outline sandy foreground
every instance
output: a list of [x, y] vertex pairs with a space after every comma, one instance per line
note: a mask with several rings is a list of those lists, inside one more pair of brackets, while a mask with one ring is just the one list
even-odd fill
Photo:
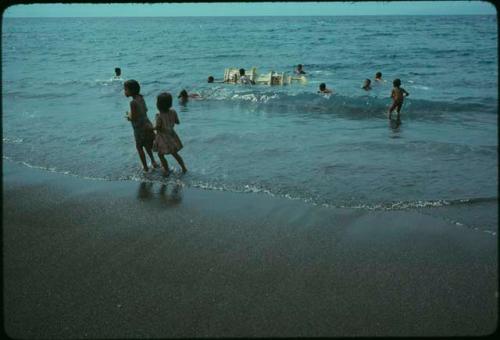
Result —
[[463, 227], [414, 211], [367, 211], [359, 209], [332, 209], [263, 195], [207, 191], [177, 186], [127, 181], [97, 181], [32, 169], [3, 160], [3, 266], [4, 330], [10, 337], [27, 339], [52, 338], [290, 337], [486, 335], [496, 331], [498, 312], [498, 275], [497, 262], [498, 236]]

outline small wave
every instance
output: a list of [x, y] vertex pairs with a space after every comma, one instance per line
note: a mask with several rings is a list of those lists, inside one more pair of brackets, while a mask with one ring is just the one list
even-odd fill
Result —
[[[240, 193], [262, 193], [273, 197], [277, 196], [273, 192], [267, 189], [251, 184], [245, 184], [240, 186], [236, 186], [223, 184], [217, 184], [198, 181], [194, 181], [190, 183], [190, 186], [201, 189], [210, 190], [231, 192]], [[295, 199], [300, 199], [299, 197]]]
[[[124, 82], [124, 79], [120, 78], [110, 78], [108, 79], [95, 79], [94, 81], [94, 85], [105, 86], [120, 84]], [[82, 84], [87, 84], [90, 82], [86, 81], [81, 81]]]
[[74, 85], [80, 83], [81, 81], [77, 79], [64, 79], [60, 80], [47, 80], [42, 82], [43, 85], [56, 86], [65, 86]]
[[[246, 184], [211, 183], [211, 182], [195, 180], [184, 180], [184, 174], [171, 168], [172, 175], [166, 178], [164, 178], [159, 171], [144, 173], [139, 169], [131, 174], [112, 178], [88, 176], [73, 173], [68, 170], [59, 169], [56, 167], [42, 166], [31, 164], [25, 161], [17, 161], [8, 156], [2, 156], [3, 159], [9, 161], [31, 168], [66, 175], [83, 179], [106, 181], [143, 181], [155, 183], [175, 183], [181, 186], [187, 186], [201, 189], [242, 193], [249, 193], [264, 194], [274, 197], [279, 197], [290, 200], [298, 200], [316, 206], [328, 208], [358, 209], [372, 211], [394, 211], [417, 210], [425, 210], [431, 208], [440, 208], [450, 206], [468, 206], [486, 203], [498, 203], [498, 197], [478, 197], [455, 199], [415, 200], [394, 201], [386, 202], [368, 202], [364, 203], [355, 201], [349, 202], [322, 202], [320, 197], [314, 198], [309, 195], [293, 194], [289, 192], [271, 189], [254, 183]], [[463, 225], [465, 224], [457, 221], [456, 225]]]
[[[439, 74], [441, 73], [435, 72], [424, 72], [418, 71], [420, 72], [411, 71], [407, 73], [410, 75], [425, 76], [435, 76]], [[414, 82], [412, 81], [408, 81], [412, 83]]]
[[39, 99], [37, 98], [47, 99], [52, 99], [63, 98], [72, 97], [77, 95], [78, 94], [73, 92], [61, 93], [52, 92], [48, 93], [38, 93], [15, 91], [11, 91], [7, 92], [4, 92], [3, 96], [13, 98], [34, 99]]
[[106, 139], [106, 137], [102, 136], [94, 136], [86, 138], [81, 138], [80, 140], [80, 144], [94, 145], [99, 142]]
[[161, 54], [162, 55], [155, 55], [151, 56], [146, 59], [148, 61], [152, 61], [160, 59], [165, 58], [165, 55]]
[[[163, 80], [143, 80], [145, 81], [141, 81], [141, 85], [160, 85], [165, 86], [166, 84], [167, 83]], [[169, 77], [171, 78], [180, 77], [184, 75], [184, 73], [169, 73]]]
[[217, 60], [221, 58], [238, 58], [247, 57], [247, 55], [245, 54], [215, 54], [217, 55], [206, 56], [207, 59], [213, 59]]
[[[379, 117], [386, 112], [390, 104], [390, 98], [385, 98], [374, 96], [349, 96], [338, 94], [324, 97], [315, 93], [307, 92], [285, 93], [282, 89], [261, 91], [240, 88], [230, 89], [222, 87], [205, 94], [205, 99], [210, 100], [239, 102], [257, 106], [255, 108], [278, 113], [299, 112], [306, 113], [311, 112], [343, 114], [356, 118], [371, 116]], [[441, 101], [435, 101], [409, 98], [405, 100], [404, 109], [405, 114], [414, 114], [413, 119], [427, 119], [442, 115], [448, 112], [457, 113], [463, 112], [468, 113], [474, 112], [497, 113], [496, 100], [468, 101], [455, 102]], [[412, 85], [412, 87], [424, 89], [431, 89], [421, 85]]]
[[25, 166], [29, 168], [41, 170], [59, 174], [67, 175], [83, 179], [94, 180], [105, 181], [109, 181], [112, 179], [95, 177], [84, 176], [77, 174], [75, 174], [67, 170], [62, 170], [55, 167], [42, 166], [34, 165], [24, 161], [19, 161], [15, 160], [10, 157], [6, 156], [2, 156], [3, 159], [6, 160]]
[[121, 176], [116, 180], [122, 181], [126, 181], [145, 182], [152, 183], [169, 184], [173, 183], [184, 188], [186, 185], [180, 178], [183, 174], [175, 171], [172, 167], [171, 169], [170, 167], [171, 175], [167, 177], [163, 177], [159, 172], [151, 172], [145, 173], [139, 169], [134, 173], [130, 175], [125, 175]]
[[247, 94], [235, 94], [230, 98], [233, 100], [240, 100], [249, 101], [257, 103], [266, 103], [273, 99], [278, 99], [280, 98], [278, 94], [274, 93], [269, 95], [265, 94], [260, 94], [251, 93]]
[[426, 200], [404, 201], [387, 202], [371, 204], [362, 204], [332, 205], [326, 203], [321, 205], [326, 207], [329, 206], [333, 207], [348, 208], [371, 210], [406, 210], [410, 209], [433, 208], [449, 206], [466, 205], [491, 202], [495, 202], [499, 199], [495, 197], [487, 197], [483, 198], [472, 198], [466, 199], [444, 200]]
[[428, 90], [431, 88], [423, 85], [412, 85], [408, 87], [416, 89]]
[[3, 137], [3, 142], [9, 144], [19, 144], [23, 143], [24, 140], [21, 138], [15, 138]]

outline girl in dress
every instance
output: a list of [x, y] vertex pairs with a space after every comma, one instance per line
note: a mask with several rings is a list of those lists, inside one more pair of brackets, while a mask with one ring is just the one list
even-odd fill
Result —
[[154, 158], [152, 151], [153, 142], [155, 137], [152, 124], [147, 116], [147, 108], [143, 97], [140, 93], [140, 84], [135, 80], [128, 80], [124, 82], [124, 93], [126, 97], [132, 97], [132, 101], [130, 103], [130, 111], [126, 113], [126, 118], [132, 123], [136, 147], [138, 153], [145, 172], [149, 170], [143, 148], [145, 149], [149, 156], [153, 167], [157, 169], [158, 165]]
[[177, 113], [172, 107], [172, 98], [171, 94], [167, 92], [163, 92], [158, 95], [157, 100], [157, 107], [159, 111], [156, 116], [156, 126], [155, 124], [156, 136], [153, 145], [153, 151], [157, 152], [166, 176], [170, 173], [167, 162], [165, 158], [165, 154], [171, 154], [177, 161], [181, 167], [184, 174], [187, 170], [183, 160], [178, 153], [182, 148], [183, 146], [178, 136], [174, 130], [174, 124], [180, 124]]

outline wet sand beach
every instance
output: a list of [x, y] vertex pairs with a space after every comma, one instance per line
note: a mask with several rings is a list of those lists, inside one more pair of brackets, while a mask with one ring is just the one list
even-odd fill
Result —
[[438, 218], [413, 211], [369, 211], [358, 209], [333, 209], [262, 195], [199, 190], [170, 184], [91, 180], [28, 168], [3, 160], [3, 241], [4, 327], [10, 337], [28, 339], [53, 338], [284, 337], [325, 336], [429, 336], [486, 335], [495, 331], [497, 323], [497, 236], [455, 225]]

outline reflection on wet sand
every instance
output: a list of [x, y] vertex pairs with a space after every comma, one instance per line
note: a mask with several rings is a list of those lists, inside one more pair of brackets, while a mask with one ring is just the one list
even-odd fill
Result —
[[182, 199], [182, 186], [177, 182], [165, 184], [160, 184], [160, 187], [158, 191], [153, 190], [158, 185], [151, 182], [141, 182], [138, 189], [137, 198], [140, 200], [149, 200], [158, 198], [163, 203], [168, 206], [172, 206], [181, 203]]

